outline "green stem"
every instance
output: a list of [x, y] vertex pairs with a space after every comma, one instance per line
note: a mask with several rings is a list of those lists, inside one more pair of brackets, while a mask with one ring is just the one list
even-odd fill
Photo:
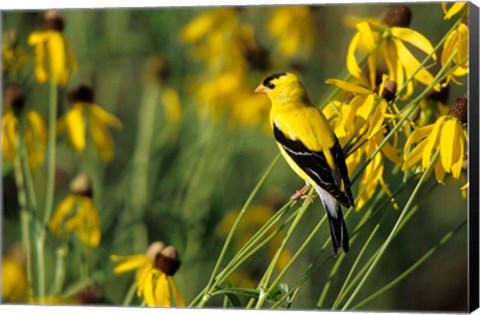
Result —
[[465, 225], [467, 221], [465, 220], [455, 228], [444, 235], [442, 239], [414, 263], [401, 274], [391, 281], [386, 285], [372, 294], [361, 302], [353, 307], [352, 306], [352, 310], [356, 310], [370, 301], [374, 299], [390, 289], [400, 282], [420, 266], [433, 255], [436, 251], [438, 249], [444, 245]]
[[380, 249], [379, 253], [376, 256], [369, 268], [352, 294], [343, 307], [342, 311], [346, 310], [349, 307], [353, 300], [358, 294], [368, 278], [373, 271], [383, 255], [390, 244], [395, 234], [403, 219], [412, 205], [415, 198], [430, 172], [430, 171], [437, 160], [439, 155], [440, 150], [437, 150], [429, 165], [427, 169], [423, 174], [416, 186], [409, 199], [403, 209], [395, 224], [386, 240]]
[[56, 265], [55, 274], [52, 291], [52, 295], [60, 295], [64, 283], [65, 275], [65, 257], [68, 251], [68, 250], [67, 246], [63, 245], [61, 247], [57, 248], [56, 253]]
[[280, 256], [281, 252], [285, 249], [286, 245], [290, 239], [294, 232], [301, 219], [312, 202], [306, 200], [302, 206], [298, 211], [294, 221], [290, 227], [287, 233], [275, 255], [272, 260], [264, 276], [258, 286], [258, 288], [260, 291], [260, 295], [255, 307], [255, 309], [261, 308], [273, 287], [275, 286], [271, 285], [268, 288], [264, 289], [268, 284], [272, 275], [275, 266]]
[[126, 295], [122, 304], [124, 306], [128, 306], [130, 305], [133, 298], [135, 294], [137, 287], [135, 282], [133, 282], [128, 291]]
[[204, 306], [210, 297], [209, 295], [212, 284], [223, 260], [226, 254], [228, 247], [239, 224], [253, 200], [256, 196], [262, 186], [272, 171], [274, 167], [279, 160], [280, 153], [273, 161], [269, 166], [258, 183], [250, 195], [242, 208], [233, 225], [229, 233], [222, 249], [219, 257], [210, 276], [210, 278], [207, 284], [205, 292], [199, 304], [200, 307]]
[[38, 296], [40, 300], [40, 304], [44, 302], [45, 294], [45, 250], [46, 227], [48, 224], [53, 208], [53, 204], [55, 184], [56, 145], [56, 135], [57, 95], [57, 86], [54, 80], [50, 79], [50, 100], [48, 118], [49, 122], [48, 131], [48, 164], [47, 173], [46, 194], [45, 207], [43, 215], [43, 224], [39, 224], [36, 229], [37, 233], [35, 241], [38, 275]]

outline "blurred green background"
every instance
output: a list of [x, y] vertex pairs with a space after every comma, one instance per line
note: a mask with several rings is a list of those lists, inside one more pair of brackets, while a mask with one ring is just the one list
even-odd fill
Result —
[[[124, 129], [115, 133], [116, 158], [109, 164], [102, 163], [90, 149], [80, 159], [62, 140], [57, 147], [56, 206], [68, 193], [68, 182], [80, 171], [87, 171], [93, 178], [94, 200], [100, 211], [102, 226], [102, 243], [95, 253], [95, 271], [93, 275], [105, 302], [120, 305], [134, 275], [113, 275], [109, 254], [131, 255], [157, 239], [175, 245], [182, 261], [182, 266], [175, 277], [187, 303], [205, 286], [225, 238], [217, 229], [222, 219], [242, 206], [263, 172], [278, 152], [272, 136], [258, 125], [230, 127], [228, 113], [221, 117], [204, 120], [199, 118], [198, 103], [192, 92], [192, 82], [203, 70], [202, 64], [192, 57], [192, 45], [180, 41], [180, 31], [190, 20], [214, 8], [192, 8], [101, 9], [61, 10], [66, 26], [64, 31], [78, 60], [78, 70], [65, 90], [83, 83], [91, 85], [95, 91], [96, 103], [117, 116], [124, 125]], [[404, 281], [378, 298], [364, 306], [364, 310], [437, 310], [454, 311], [467, 310], [467, 231], [464, 227], [452, 240]], [[321, 103], [333, 88], [323, 82], [328, 78], [341, 78], [346, 74], [345, 61], [348, 45], [355, 30], [345, 25], [343, 17], [350, 14], [360, 17], [380, 17], [389, 5], [344, 5], [320, 5], [312, 8], [314, 31], [314, 49], [307, 59], [283, 59], [283, 68], [249, 69], [248, 79], [258, 84], [270, 72], [297, 70], [300, 74], [313, 99]], [[433, 246], [443, 235], [466, 217], [467, 206], [459, 191], [459, 185], [437, 186], [425, 197], [418, 212], [396, 239], [358, 298], [364, 297], [395, 277]], [[146, 85], [143, 73], [145, 61], [154, 53], [166, 57], [170, 71], [166, 84], [178, 91], [183, 113], [180, 123], [174, 127], [166, 122], [160, 104], [156, 110], [154, 137], [150, 148], [146, 207], [136, 214], [130, 208], [130, 198], [138, 192], [131, 184], [134, 169], [132, 159], [139, 127], [138, 115]], [[408, 4], [413, 13], [411, 28], [422, 33], [435, 45], [452, 25], [444, 21], [440, 3]], [[3, 246], [4, 252], [20, 239], [18, 208], [13, 174], [5, 169], [3, 181]], [[282, 160], [276, 167], [255, 202], [258, 206], [266, 196], [275, 196], [282, 205], [302, 183]], [[241, 22], [253, 25], [258, 42], [271, 53], [274, 42], [265, 25], [275, 6], [242, 7], [238, 14]], [[20, 45], [28, 49], [25, 38], [38, 27], [42, 12], [7, 12], [3, 14], [3, 30], [17, 29]], [[293, 305], [294, 309], [313, 308], [329, 273], [318, 269], [303, 287]], [[36, 85], [32, 76], [24, 74], [20, 81], [27, 87], [27, 104], [47, 117], [48, 87]], [[316, 236], [318, 247], [309, 246], [309, 255], [303, 255], [286, 277], [286, 283], [294, 284], [317, 253], [328, 234], [326, 227]], [[324, 213], [317, 200], [309, 210], [303, 222], [306, 234]], [[68, 257], [67, 287], [74, 281], [77, 269], [75, 257]], [[40, 204], [45, 174], [42, 169], [33, 176]], [[264, 270], [268, 264], [264, 257], [257, 257], [249, 265], [253, 269]], [[389, 229], [382, 227], [374, 242], [380, 245], [388, 235]], [[306, 235], [296, 235], [288, 248], [296, 249]], [[450, 91], [449, 103], [464, 91], [464, 86]], [[51, 238], [47, 249], [53, 253], [59, 241]], [[68, 109], [66, 98], [61, 97], [60, 115]], [[397, 215], [391, 206], [383, 211], [391, 211], [392, 225]], [[359, 249], [353, 249], [346, 259], [352, 261]], [[408, 199], [408, 191], [397, 200], [402, 204]], [[336, 292], [341, 284], [333, 282], [332, 292]], [[324, 267], [329, 270], [333, 263], [332, 259]], [[386, 180], [399, 180], [398, 176]]]

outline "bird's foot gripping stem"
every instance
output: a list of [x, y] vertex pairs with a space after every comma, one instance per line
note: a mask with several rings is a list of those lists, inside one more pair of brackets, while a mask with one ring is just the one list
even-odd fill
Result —
[[297, 201], [300, 199], [304, 200], [307, 199], [312, 202], [313, 202], [313, 198], [305, 193], [309, 188], [311, 186], [307, 184], [299, 190], [296, 191], [290, 198], [291, 201]]

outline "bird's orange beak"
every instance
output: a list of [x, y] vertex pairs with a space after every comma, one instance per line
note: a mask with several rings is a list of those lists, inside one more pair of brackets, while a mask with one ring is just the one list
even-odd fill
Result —
[[267, 92], [267, 91], [266, 87], [262, 84], [260, 84], [254, 91], [254, 93], [261, 94], [266, 94]]

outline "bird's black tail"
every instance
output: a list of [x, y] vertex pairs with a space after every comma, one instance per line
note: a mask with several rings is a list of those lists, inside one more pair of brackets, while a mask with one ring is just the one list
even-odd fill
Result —
[[342, 248], [345, 253], [347, 253], [349, 249], [349, 238], [348, 234], [339, 203], [337, 201], [336, 205], [336, 209], [337, 217], [332, 216], [329, 210], [327, 213], [330, 229], [333, 248], [333, 255], [336, 256], [338, 255], [340, 247]]
[[331, 195], [321, 187], [317, 186], [316, 189], [324, 207], [327, 213], [330, 229], [333, 248], [333, 255], [337, 256], [341, 247], [345, 253], [349, 251], [349, 239], [348, 234], [339, 202]]

